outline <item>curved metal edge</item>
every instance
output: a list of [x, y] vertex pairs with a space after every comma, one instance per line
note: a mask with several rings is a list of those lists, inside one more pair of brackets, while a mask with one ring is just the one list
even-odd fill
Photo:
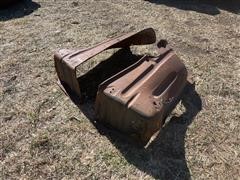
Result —
[[[81, 64], [107, 49], [115, 48], [128, 47], [132, 45], [140, 45], [151, 44], [156, 42], [156, 36], [155, 32], [152, 28], [148, 28], [143, 30], [136, 32], [129, 33], [115, 37], [116, 38], [109, 39], [95, 46], [89, 48], [81, 49], [76, 51], [68, 50], [61, 50], [54, 54], [54, 59], [55, 67], [59, 80], [59, 84], [62, 90], [76, 102], [82, 102], [80, 87], [77, 78], [76, 72], [76, 68]], [[79, 99], [79, 101], [75, 100]]]

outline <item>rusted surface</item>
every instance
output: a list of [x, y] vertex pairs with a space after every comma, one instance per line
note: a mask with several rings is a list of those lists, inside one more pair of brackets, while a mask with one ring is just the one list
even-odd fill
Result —
[[[164, 123], [165, 119], [175, 106], [179, 99], [181, 93], [187, 82], [187, 71], [184, 65], [181, 61], [175, 54], [172, 49], [167, 48], [165, 40], [158, 43], [159, 51], [159, 56], [154, 57], [150, 56], [144, 56], [138, 61], [104, 81], [99, 86], [96, 100], [95, 109], [98, 120], [115, 128], [136, 139], [143, 144], [146, 144], [154, 133], [160, 129]], [[59, 78], [60, 85], [65, 93], [78, 100], [83, 100], [81, 94], [81, 84], [79, 84], [76, 73], [76, 67], [88, 60], [92, 57], [105, 50], [110, 48], [123, 47], [127, 47], [133, 45], [150, 44], [156, 41], [155, 33], [152, 28], [135, 33], [130, 33], [108, 40], [93, 47], [76, 51], [68, 50], [62, 50], [55, 54], [54, 58], [56, 70]], [[127, 59], [122, 60], [127, 61]]]
[[94, 56], [98, 54], [107, 49], [114, 48], [127, 47], [133, 45], [141, 45], [154, 43], [156, 40], [155, 31], [151, 28], [150, 28], [134, 33], [130, 33], [108, 40], [93, 47], [89, 48], [82, 49], [77, 51], [67, 50], [61, 50], [54, 55], [55, 66], [59, 80], [61, 86], [64, 91], [69, 95], [77, 97], [80, 101], [82, 100], [80, 86], [77, 79], [76, 70], [77, 67]]
[[100, 85], [96, 101], [96, 110], [99, 120], [112, 126], [123, 132], [128, 134], [133, 137], [136, 138], [145, 144], [155, 132], [161, 128], [165, 118], [172, 109], [178, 100], [178, 98], [184, 87], [187, 81], [187, 72], [185, 66], [173, 52], [172, 50], [167, 50], [162, 54], [159, 57], [153, 58], [146, 56], [131, 66], [107, 80]]

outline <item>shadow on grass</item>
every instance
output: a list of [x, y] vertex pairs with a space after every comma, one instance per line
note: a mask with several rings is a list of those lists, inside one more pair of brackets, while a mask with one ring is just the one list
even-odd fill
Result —
[[79, 106], [80, 109], [85, 115], [89, 119], [102, 135], [104, 135], [111, 141], [114, 146], [116, 146], [128, 162], [132, 164], [139, 169], [156, 178], [165, 179], [190, 179], [190, 173], [187, 164], [185, 154], [185, 139], [187, 128], [191, 124], [195, 117], [202, 107], [201, 99], [192, 85], [187, 85], [181, 98], [181, 102], [185, 108], [185, 112], [179, 116], [173, 116], [164, 126], [151, 144], [146, 148], [136, 147], [127, 140], [128, 138], [116, 131], [106, 127], [96, 121], [94, 113], [94, 104], [98, 86], [102, 81], [123, 69], [138, 60], [141, 56], [132, 54], [130, 49], [120, 49], [108, 59], [99, 64], [86, 74], [79, 78], [80, 85], [82, 89], [82, 93], [85, 98], [85, 103]]
[[37, 3], [32, 1], [33, 0], [20, 0], [18, 3], [18, 1], [14, 3], [8, 4], [10, 5], [0, 7], [0, 21], [5, 21], [9, 20], [23, 17], [32, 13], [36, 10], [41, 7], [40, 4]]
[[240, 12], [240, 1], [238, 0], [194, 0], [144, 0], [147, 1], [160, 5], [164, 5], [168, 6], [173, 7], [184, 10], [190, 10], [211, 15], [215, 15], [220, 14], [220, 9], [228, 11], [234, 13], [239, 14]]

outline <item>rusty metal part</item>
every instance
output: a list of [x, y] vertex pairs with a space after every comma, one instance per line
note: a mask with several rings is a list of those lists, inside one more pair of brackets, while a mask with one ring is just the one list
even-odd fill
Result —
[[113, 38], [105, 41], [93, 47], [82, 49], [77, 51], [67, 50], [65, 49], [61, 50], [57, 53], [55, 53], [54, 58], [55, 66], [59, 80], [59, 82], [62, 88], [67, 94], [71, 96], [75, 99], [77, 99], [81, 102], [82, 100], [80, 86], [77, 79], [76, 70], [77, 67], [91, 58], [96, 55], [107, 49], [113, 48], [117, 48], [128, 47], [132, 45], [138, 45], [151, 44], [156, 41], [156, 36], [154, 31], [151, 27], [138, 32], [130, 33]]
[[179, 96], [186, 84], [187, 80], [187, 71], [184, 65], [174, 53], [172, 50], [166, 50], [166, 51], [158, 57], [153, 57], [145, 56], [137, 62], [131, 66], [102, 83], [99, 87], [96, 102], [96, 111], [99, 120], [110, 125], [115, 128], [139, 140], [144, 144], [146, 144], [154, 133], [160, 129], [166, 117], [178, 101]]
[[[172, 50], [166, 46], [167, 41], [162, 41], [158, 43], [159, 51], [159, 56], [154, 57], [145, 55], [138, 61], [101, 83], [99, 86], [95, 104], [95, 109], [98, 120], [115, 128], [136, 139], [143, 144], [146, 144], [154, 133], [160, 129], [164, 123], [165, 119], [179, 101], [179, 97], [185, 86], [187, 81], [187, 71], [184, 65]], [[54, 58], [56, 70], [59, 78], [59, 84], [66, 94], [67, 94], [75, 100], [82, 100], [81, 89], [81, 84], [79, 84], [76, 73], [76, 68], [80, 65], [99, 53], [107, 49], [122, 47], [127, 47], [134, 45], [150, 44], [155, 42], [156, 38], [154, 30], [150, 28], [134, 33], [130, 33], [108, 40], [93, 47], [76, 51], [68, 50], [61, 50], [55, 54]]]

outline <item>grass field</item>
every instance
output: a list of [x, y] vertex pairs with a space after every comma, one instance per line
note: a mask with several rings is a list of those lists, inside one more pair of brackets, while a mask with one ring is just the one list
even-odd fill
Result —
[[[239, 6], [224, 5], [217, 2], [210, 4], [192, 1], [176, 2], [177, 1], [109, 0], [34, 0], [26, 1], [6, 10], [0, 10], [0, 147], [0, 179], [150, 179], [239, 179], [240, 175], [240, 80], [240, 25]], [[53, 54], [57, 49], [83, 47], [95, 44], [109, 37], [134, 30], [139, 30], [146, 27], [152, 27], [156, 30], [158, 39], [166, 39], [186, 65], [188, 69], [192, 74], [196, 84], [195, 91], [191, 91], [182, 96], [182, 101], [172, 113], [167, 123], [157, 136], [147, 148], [137, 148], [105, 128], [98, 128], [84, 112], [93, 110], [91, 105], [86, 104], [81, 110], [72, 103], [61, 91], [56, 82], [56, 76], [53, 60]], [[134, 54], [156, 53], [155, 45], [131, 48]], [[93, 66], [115, 53], [122, 53], [117, 50], [111, 50], [96, 57], [89, 66]]]

